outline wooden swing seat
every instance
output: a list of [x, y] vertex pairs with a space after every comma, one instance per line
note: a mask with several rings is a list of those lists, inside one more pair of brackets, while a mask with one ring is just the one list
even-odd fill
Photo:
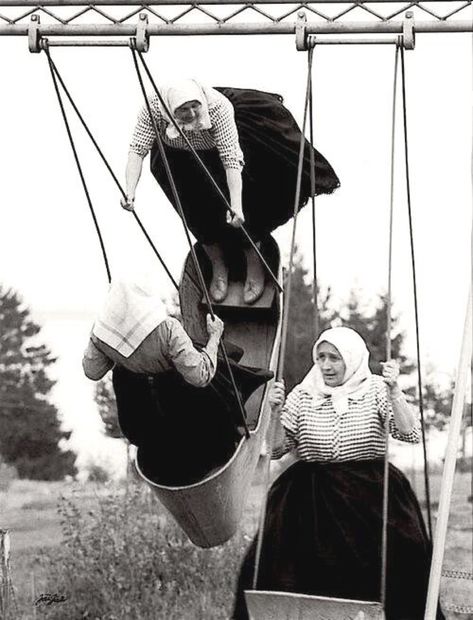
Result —
[[[152, 489], [162, 503], [170, 512], [195, 545], [205, 548], [219, 545], [230, 539], [235, 533], [241, 520], [253, 478], [260, 456], [270, 417], [269, 404], [267, 400], [268, 383], [259, 388], [250, 396], [245, 405], [247, 425], [251, 436], [242, 438], [231, 458], [221, 467], [208, 473], [198, 482], [184, 486], [167, 486], [146, 477], [140, 466], [140, 452], [138, 448], [135, 464], [138, 474]], [[230, 341], [243, 349], [244, 353], [239, 363], [247, 366], [275, 370], [278, 356], [280, 332], [280, 301], [272, 285], [268, 285], [267, 299], [271, 298], [271, 308], [266, 312], [229, 312], [225, 319], [225, 335]], [[191, 338], [200, 342], [207, 340], [206, 321], [207, 308], [201, 303], [202, 296], [192, 259], [190, 255], [186, 259], [179, 290], [183, 324]], [[275, 241], [271, 239], [267, 242], [271, 266], [274, 273], [280, 274], [279, 250]], [[203, 250], [196, 246], [200, 261], [203, 266], [207, 284], [210, 279], [210, 265]]]
[[270, 591], [244, 591], [250, 620], [385, 620], [384, 610], [381, 603], [346, 599], [329, 598], [321, 596], [306, 595], [293, 593]]
[[[260, 309], [270, 309], [273, 305], [276, 292], [276, 288], [273, 282], [269, 281], [266, 281], [264, 290], [260, 298], [255, 302], [249, 305], [244, 302], [243, 294], [244, 290], [244, 283], [241, 281], [234, 281], [230, 280], [228, 284], [228, 290], [227, 295], [223, 301], [219, 302], [212, 302], [215, 307], [220, 308], [240, 308], [245, 310]], [[201, 303], [206, 304], [206, 300], [204, 296]]]

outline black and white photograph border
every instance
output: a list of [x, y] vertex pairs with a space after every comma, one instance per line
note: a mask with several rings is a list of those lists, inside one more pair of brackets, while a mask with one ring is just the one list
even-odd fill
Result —
[[[157, 0], [144, 4], [135, 0], [0, 0], [0, 175], [0, 617], [6, 620], [98, 618], [102, 619], [241, 620], [236, 602], [242, 567], [254, 545], [265, 581], [265, 541], [256, 537], [276, 515], [274, 497], [305, 457], [296, 450], [271, 461], [276, 436], [272, 380], [242, 404], [236, 383], [228, 389], [237, 420], [238, 448], [226, 466], [206, 473], [209, 486], [187, 485], [179, 496], [151, 480], [117, 410], [111, 373], [97, 383], [84, 376], [83, 359], [95, 322], [109, 300], [109, 278], [152, 282], [162, 308], [200, 344], [207, 338], [206, 315], [215, 300], [204, 293], [200, 277], [210, 285], [211, 269], [204, 256], [202, 272], [191, 267], [190, 243], [197, 241], [196, 258], [203, 259], [199, 228], [185, 227], [170, 190], [161, 184], [149, 156], [145, 159], [130, 211], [125, 208], [130, 145], [140, 111], [147, 107], [137, 74], [137, 62], [150, 99], [163, 85], [190, 78], [207, 88], [248, 89], [279, 95], [306, 138], [334, 170], [341, 186], [311, 198], [310, 187], [298, 214], [270, 228], [278, 252], [260, 250], [268, 262], [262, 298], [245, 306], [243, 286], [230, 281], [227, 300], [213, 305], [225, 326], [225, 352], [219, 354], [240, 381], [241, 367], [271, 371], [289, 394], [320, 361], [311, 351], [322, 331], [346, 326], [358, 331], [369, 350], [371, 371], [382, 376], [382, 362], [392, 359], [400, 363], [399, 386], [411, 411], [422, 418], [422, 438], [416, 443], [389, 438], [388, 459], [405, 477], [417, 499], [433, 551], [423, 619], [439, 619], [438, 600], [446, 620], [473, 618], [473, 477], [471, 288], [473, 276], [473, 9], [470, 0], [269, 2]], [[254, 583], [245, 602], [250, 619], [332, 618], [407, 620], [384, 611], [390, 564], [380, 548], [380, 605], [354, 607], [286, 587], [277, 596]], [[191, 468], [201, 437], [210, 438], [189, 415], [195, 441], [176, 440], [172, 460]], [[244, 154], [243, 195], [255, 163], [247, 156], [236, 104], [236, 124]], [[194, 532], [193, 500], [209, 518], [210, 533]], [[155, 453], [171, 455], [173, 425], [164, 426]], [[293, 209], [305, 175], [294, 181]], [[222, 535], [221, 513], [232, 522]], [[242, 367], [231, 348], [243, 348]], [[271, 217], [271, 207], [259, 196], [262, 210]], [[159, 383], [147, 382], [151, 395], [159, 390]], [[177, 181], [186, 189], [186, 170]], [[235, 208], [231, 187], [227, 207]]]

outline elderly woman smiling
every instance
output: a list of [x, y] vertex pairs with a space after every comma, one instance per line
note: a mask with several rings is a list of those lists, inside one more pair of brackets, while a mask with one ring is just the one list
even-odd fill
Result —
[[[385, 450], [385, 424], [389, 423], [390, 435], [401, 441], [415, 443], [421, 439], [417, 418], [398, 385], [399, 368], [396, 361], [383, 363], [382, 376], [372, 375], [369, 366], [369, 353], [363, 339], [352, 329], [339, 327], [322, 332], [313, 349], [314, 365], [302, 382], [293, 389], [286, 399], [283, 383], [275, 383], [270, 398], [275, 428], [274, 459], [292, 450], [299, 459], [278, 478], [270, 489], [259, 571], [258, 589], [288, 591], [331, 597], [373, 601], [380, 599], [383, 477]], [[397, 468], [389, 464], [389, 498], [386, 620], [421, 620], [424, 615], [431, 551], [419, 504], [406, 478]], [[255, 556], [254, 542], [245, 559], [241, 570], [234, 618], [240, 620], [248, 617], [244, 607], [243, 590], [251, 587]], [[444, 618], [439, 609], [438, 618]]]
[[[210, 258], [213, 270], [210, 292], [215, 301], [220, 302], [227, 296], [228, 272], [224, 252], [233, 246], [243, 247], [247, 264], [247, 272], [243, 300], [248, 304], [254, 303], [264, 291], [264, 271], [256, 252], [237, 229], [243, 224], [254, 242], [259, 242], [272, 231], [289, 220], [293, 214], [301, 133], [293, 117], [284, 106], [280, 95], [247, 89], [207, 87], [192, 79], [177, 79], [159, 89], [165, 106], [156, 95], [150, 99], [150, 108], [169, 163], [187, 224]], [[130, 145], [126, 174], [127, 198], [120, 203], [125, 209], [132, 210], [144, 159], [151, 150], [151, 170], [172, 205], [178, 207], [157, 145], [153, 123], [146, 107], [140, 112]], [[331, 194], [339, 185], [338, 178], [327, 160], [306, 142], [299, 208], [305, 205], [311, 193], [310, 174], [311, 149], [315, 160], [315, 194]], [[180, 128], [230, 202], [233, 214], [226, 212], [223, 201], [202, 170], [174, 123]]]

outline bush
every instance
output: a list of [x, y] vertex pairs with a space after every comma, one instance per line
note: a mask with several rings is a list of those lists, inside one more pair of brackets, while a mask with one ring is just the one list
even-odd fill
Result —
[[7, 492], [12, 482], [18, 478], [18, 474], [16, 468], [12, 465], [6, 463], [0, 459], [0, 491]]
[[457, 459], [457, 470], [462, 473], [467, 473], [472, 471], [472, 464], [473, 457], [466, 457], [464, 456]]
[[90, 463], [87, 467], [87, 480], [91, 482], [102, 483], [108, 482], [110, 478], [109, 473], [106, 468], [102, 465], [97, 463]]
[[83, 514], [72, 499], [64, 499], [60, 506], [65, 545], [61, 549], [47, 551], [44, 560], [48, 573], [47, 591], [67, 596], [67, 601], [48, 606], [40, 606], [41, 613], [48, 618], [85, 618], [107, 620], [161, 620], [221, 620], [229, 617], [233, 602], [233, 594], [238, 568], [247, 542], [241, 534], [225, 545], [214, 549], [204, 550], [195, 547], [172, 521], [164, 515], [158, 503], [144, 486], [129, 485], [127, 492], [117, 491], [105, 497], [97, 497], [97, 507]]

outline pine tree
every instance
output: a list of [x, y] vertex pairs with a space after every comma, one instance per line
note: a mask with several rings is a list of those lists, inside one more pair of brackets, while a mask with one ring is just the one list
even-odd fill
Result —
[[108, 373], [105, 378], [96, 383], [94, 398], [97, 405], [99, 414], [104, 424], [104, 431], [106, 436], [113, 438], [124, 438], [118, 423], [117, 407], [111, 379]]
[[[287, 391], [291, 389], [308, 371], [312, 365], [312, 350], [315, 339], [315, 310], [313, 300], [313, 288], [307, 270], [304, 266], [302, 256], [296, 248], [294, 257], [291, 290], [291, 298], [289, 310], [288, 333], [285, 360], [285, 368], [284, 377]], [[328, 328], [335, 314], [329, 308], [331, 294], [329, 288], [324, 295], [318, 289], [318, 306], [319, 332]]]
[[385, 295], [378, 295], [371, 310], [366, 307], [359, 292], [352, 291], [347, 305], [340, 310], [342, 324], [357, 331], [364, 339], [370, 352], [370, 369], [377, 374], [382, 374], [381, 362], [386, 361], [387, 353], [387, 337], [391, 338], [391, 358], [398, 360], [403, 374], [410, 374], [414, 369], [413, 363], [403, 354], [402, 349], [405, 339], [405, 333], [399, 329], [399, 317], [391, 311], [391, 329], [389, 335], [387, 328], [387, 311], [388, 301]]
[[20, 477], [25, 478], [48, 480], [61, 480], [66, 475], [75, 475], [76, 471], [74, 464], [76, 456], [71, 450], [61, 450], [60, 444], [70, 438], [70, 432], [61, 430], [56, 407], [48, 399], [54, 383], [48, 376], [47, 370], [55, 361], [47, 347], [37, 341], [41, 328], [31, 319], [29, 310], [24, 306], [16, 292], [0, 288], [0, 455], [5, 462], [14, 465]]

